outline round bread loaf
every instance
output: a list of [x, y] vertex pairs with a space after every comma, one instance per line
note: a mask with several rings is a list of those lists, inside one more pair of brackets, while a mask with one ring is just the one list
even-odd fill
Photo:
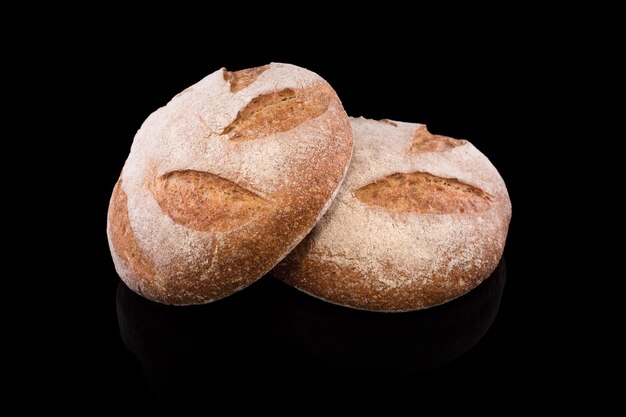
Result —
[[272, 64], [234, 72], [220, 69], [176, 96], [166, 105], [149, 116], [136, 135], [128, 158], [113, 192], [109, 207], [107, 230], [111, 252], [118, 274], [131, 289], [149, 299], [168, 304], [182, 305], [207, 303], [224, 297], [247, 286], [265, 274], [306, 236], [329, 206], [345, 175], [352, 154], [352, 128], [339, 99], [330, 85], [313, 72], [292, 65]]
[[303, 291], [330, 302], [359, 309], [378, 311], [411, 311], [438, 305], [464, 294], [482, 282], [496, 267], [503, 251], [511, 215], [511, 205], [504, 182], [490, 161], [469, 142], [429, 133], [424, 125], [383, 120], [377, 121], [360, 118], [352, 120], [355, 144], [353, 160], [347, 177], [330, 209], [307, 238], [274, 269], [273, 275]]

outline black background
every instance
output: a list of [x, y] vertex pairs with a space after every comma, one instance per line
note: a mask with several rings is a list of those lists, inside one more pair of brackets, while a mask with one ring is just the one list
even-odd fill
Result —
[[[520, 408], [530, 407], [528, 400], [557, 399], [552, 387], [581, 368], [571, 367], [555, 341], [562, 330], [563, 315], [547, 314], [553, 276], [537, 265], [537, 247], [528, 247], [524, 220], [533, 210], [533, 201], [528, 198], [528, 175], [521, 181], [521, 167], [528, 164], [525, 148], [534, 128], [527, 120], [537, 117], [536, 110], [526, 104], [535, 92], [529, 73], [550, 78], [550, 73], [537, 72], [522, 41], [499, 42], [461, 38], [442, 47], [417, 42], [409, 48], [390, 45], [365, 46], [356, 40], [339, 45], [323, 42], [304, 45], [297, 52], [275, 40], [267, 40], [265, 47], [242, 46], [236, 53], [226, 45], [194, 49], [144, 38], [126, 45], [102, 44], [73, 70], [85, 88], [76, 90], [76, 114], [89, 105], [88, 132], [78, 147], [84, 156], [78, 163], [92, 185], [81, 189], [80, 215], [76, 213], [72, 230], [77, 243], [67, 282], [55, 304], [55, 318], [41, 317], [49, 330], [46, 341], [59, 349], [49, 349], [55, 373], [47, 374], [50, 384], [103, 410], [147, 411], [157, 415], [210, 409], [222, 404], [237, 408], [249, 405], [270, 411], [295, 398], [304, 407], [326, 407], [331, 399], [351, 408], [398, 405], [487, 408], [482, 399], [496, 397]], [[514, 212], [505, 252], [506, 278], [475, 292], [496, 293], [495, 298], [454, 301], [454, 309], [412, 314], [413, 319], [353, 313], [316, 304], [270, 277], [229, 298], [209, 306], [174, 310], [144, 302], [122, 288], [110, 257], [105, 231], [108, 200], [138, 128], [149, 114], [179, 92], [222, 66], [232, 71], [272, 62], [288, 62], [305, 67], [324, 77], [335, 88], [349, 115], [426, 123], [431, 132], [469, 140], [496, 165], [508, 187]], [[482, 338], [465, 353], [442, 361], [437, 351], [481, 333], [490, 313], [479, 309], [467, 322], [468, 304], [494, 309], [501, 298], [497, 315]], [[432, 322], [458, 330], [448, 320], [468, 326], [464, 337], [451, 331], [447, 340]], [[520, 381], [533, 381], [529, 387], [520, 389]], [[54, 382], [60, 372], [68, 382]], [[54, 400], [67, 406], [67, 396]]]

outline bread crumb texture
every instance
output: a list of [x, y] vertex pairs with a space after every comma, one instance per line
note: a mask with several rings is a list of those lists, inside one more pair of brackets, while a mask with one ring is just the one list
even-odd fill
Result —
[[[424, 125], [385, 120], [380, 121], [352, 118], [355, 140], [353, 160], [347, 177], [330, 209], [310, 234], [273, 272], [280, 279], [312, 295], [334, 303], [360, 309], [379, 311], [410, 311], [438, 305], [461, 295], [475, 287], [495, 269], [502, 254], [511, 214], [511, 205], [504, 182], [489, 160], [470, 143], [428, 133]], [[430, 142], [438, 145], [421, 146]]]
[[153, 193], [162, 210], [177, 223], [195, 230], [222, 232], [236, 228], [251, 221], [271, 206], [270, 202], [230, 181], [210, 173], [186, 170], [171, 172], [155, 180]]
[[231, 72], [221, 68], [182, 92], [147, 118], [137, 133], [111, 201], [107, 228], [112, 255], [118, 273], [130, 288], [150, 299], [169, 304], [202, 304], [222, 298], [250, 284], [265, 274], [306, 236], [329, 205], [344, 177], [352, 154], [352, 127], [339, 99], [329, 85], [315, 73], [292, 65], [275, 63], [261, 67]]
[[239, 112], [235, 120], [224, 129], [223, 134], [228, 134], [231, 140], [242, 141], [263, 138], [272, 133], [288, 131], [307, 120], [315, 118], [326, 112], [333, 92], [323, 88], [308, 88], [299, 90], [285, 89], [273, 93], [262, 95], [252, 100], [243, 110]]
[[462, 213], [483, 211], [489, 208], [492, 198], [488, 194], [477, 188], [463, 183], [455, 179], [438, 177], [425, 173], [410, 173], [394, 174], [354, 191], [356, 198], [367, 204], [380, 206], [389, 210], [399, 212], [411, 212], [423, 214]]

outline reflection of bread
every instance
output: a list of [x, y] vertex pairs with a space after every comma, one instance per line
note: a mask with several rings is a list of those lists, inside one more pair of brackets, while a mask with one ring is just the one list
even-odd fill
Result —
[[309, 236], [282, 262], [274, 270], [274, 274], [288, 283], [308, 293], [331, 302], [360, 309], [380, 311], [408, 311], [430, 307], [460, 296], [475, 287], [495, 269], [502, 254], [511, 214], [510, 202], [504, 182], [489, 160], [468, 142], [430, 134], [423, 125], [388, 121], [374, 121], [361, 118], [352, 120], [355, 138], [355, 149], [350, 171], [334, 203]]
[[146, 298], [168, 304], [200, 304], [222, 298], [248, 285], [266, 273], [308, 233], [329, 205], [345, 174], [352, 151], [352, 131], [347, 117], [336, 94], [326, 82], [314, 73], [292, 65], [272, 64], [262, 67], [234, 72], [219, 70], [176, 96], [164, 107], [150, 115], [136, 135], [127, 161], [111, 198], [107, 228], [111, 250], [117, 271], [129, 287]]
[[[193, 375], [212, 375], [205, 381], [221, 385], [227, 380], [232, 384], [239, 377], [237, 373], [261, 371], [273, 365], [267, 363], [278, 359], [279, 344], [275, 342], [270, 324], [271, 310], [268, 294], [272, 287], [264, 282], [219, 303], [183, 309], [151, 302], [139, 296], [120, 283], [117, 292], [117, 314], [120, 333], [123, 343], [140, 361], [149, 375], [173, 375], [177, 384]], [[251, 346], [267, 360], [259, 361], [257, 356], [249, 354]], [[249, 314], [253, 309], [256, 314]]]
[[283, 295], [278, 304], [282, 305], [283, 316], [291, 318], [291, 332], [300, 343], [300, 349], [294, 348], [296, 352], [303, 350], [318, 358], [324, 363], [343, 370], [384, 374], [404, 374], [423, 371], [443, 365], [459, 357], [471, 349], [489, 330], [498, 312], [506, 278], [506, 263], [502, 260], [492, 275], [467, 295], [435, 308], [401, 314], [381, 314], [345, 308], [323, 302], [293, 290]]
[[273, 279], [263, 279], [242, 291], [217, 303], [181, 308], [151, 302], [137, 295], [121, 282], [117, 290], [117, 314], [120, 336], [124, 345], [139, 361], [148, 387], [153, 393], [146, 399], [141, 397], [141, 389], [133, 388], [137, 395], [130, 402], [145, 406], [147, 401], [161, 408], [170, 408], [168, 415], [190, 415], [192, 411], [206, 412], [208, 402], [213, 407], [232, 400], [230, 395], [236, 392], [256, 392], [262, 386], [283, 386], [293, 381], [293, 373], [306, 363], [297, 361], [304, 356], [292, 348], [293, 343], [286, 337], [289, 318], [276, 302], [276, 294], [280, 294], [282, 290], [293, 290]]

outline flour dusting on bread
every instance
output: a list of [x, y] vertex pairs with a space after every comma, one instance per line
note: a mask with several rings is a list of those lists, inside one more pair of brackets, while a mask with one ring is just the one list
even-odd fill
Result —
[[[469, 291], [492, 272], [502, 254], [511, 213], [510, 203], [504, 182], [487, 158], [468, 142], [444, 137], [433, 139], [441, 144], [415, 149], [416, 133], [424, 136], [425, 125], [386, 120], [382, 121], [352, 118], [355, 146], [350, 170], [333, 204], [314, 230], [275, 270], [275, 275], [299, 288], [335, 303], [366, 309], [386, 311], [405, 311], [436, 305]], [[412, 180], [417, 190], [389, 189], [395, 187], [409, 187]]]
[[[328, 83], [313, 72], [289, 64], [271, 64], [260, 68], [233, 72], [218, 70], [187, 89], [148, 117], [137, 133], [121, 176], [123, 190], [127, 198], [129, 223], [139, 246], [156, 271], [153, 281], [163, 294], [158, 301], [181, 304], [183, 299], [193, 304], [219, 298], [254, 281], [281, 259], [286, 248], [293, 247], [312, 227], [341, 181], [352, 151], [352, 129], [340, 101]], [[267, 103], [245, 112], [264, 98], [286, 91], [292, 100], [281, 107], [284, 124], [273, 125], [274, 113], [263, 106], [273, 104]], [[185, 205], [194, 193], [192, 188], [201, 183], [205, 194], [196, 193], [191, 210], [185, 211]], [[216, 202], [211, 203], [207, 198], [221, 199], [232, 213], [221, 213]], [[174, 177], [174, 173], [200, 173]], [[123, 268], [117, 268], [121, 275], [128, 275]], [[203, 209], [214, 210], [205, 216]], [[218, 192], [215, 185], [225, 189]]]

